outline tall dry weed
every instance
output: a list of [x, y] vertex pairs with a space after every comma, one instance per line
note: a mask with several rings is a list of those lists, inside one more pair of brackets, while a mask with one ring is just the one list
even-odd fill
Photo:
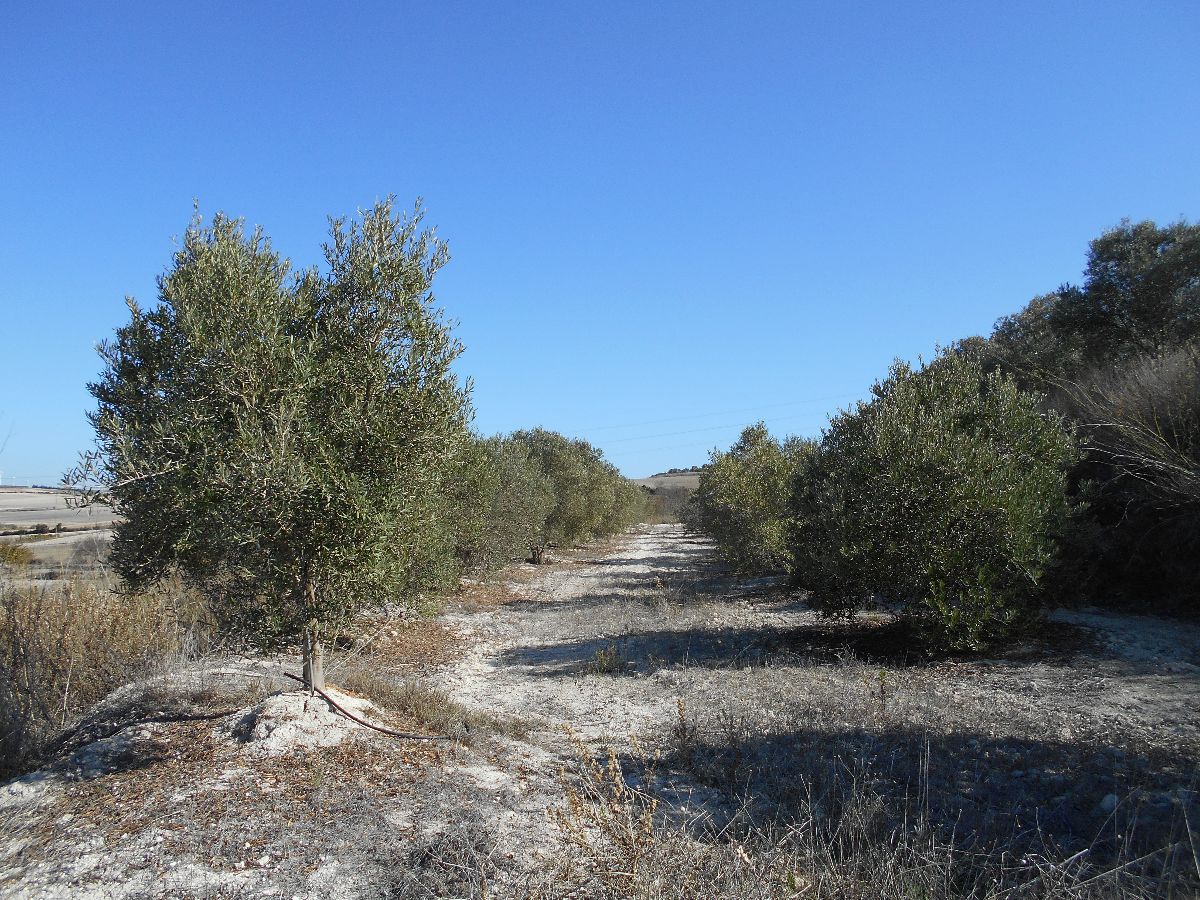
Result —
[[810, 787], [789, 818], [762, 820], [750, 806], [733, 807], [721, 826], [710, 816], [683, 813], [660, 803], [653, 786], [671, 775], [658, 769], [662, 762], [635, 747], [624, 757], [611, 748], [596, 754], [575, 738], [573, 744], [578, 765], [564, 780], [565, 805], [549, 813], [567, 843], [557, 877], [575, 896], [613, 900], [710, 900], [715, 897], [751, 900], [891, 900], [895, 898], [999, 900], [1020, 897], [1072, 900], [1132, 900], [1194, 897], [1200, 874], [1197, 834], [1189, 825], [1176, 843], [1145, 855], [1125, 847], [1116, 857], [1100, 862], [1086, 849], [1067, 856], [1035, 851], [1018, 840], [981, 849], [970, 834], [942, 833], [930, 818], [928, 797], [918, 797], [909, 816], [895, 821], [886, 815], [889, 801], [858, 772], [836, 808]]
[[203, 604], [176, 584], [145, 593], [124, 593], [93, 582], [75, 581], [42, 586], [0, 579], [0, 777], [12, 775], [27, 767], [55, 734], [72, 725], [86, 710], [120, 685], [163, 669], [171, 660], [196, 652], [205, 643]]
[[33, 556], [28, 547], [22, 544], [8, 541], [0, 540], [0, 567], [21, 568], [28, 566], [33, 561]]

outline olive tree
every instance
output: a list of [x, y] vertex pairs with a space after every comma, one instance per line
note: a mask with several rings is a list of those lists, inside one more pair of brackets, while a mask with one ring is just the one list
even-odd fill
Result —
[[794, 438], [782, 443], [771, 437], [763, 422], [745, 428], [736, 444], [727, 451], [713, 451], [691, 499], [696, 526], [713, 537], [719, 552], [738, 574], [751, 574], [783, 570], [791, 565], [788, 544], [789, 502], [794, 470], [813, 449], [813, 443]]
[[218, 214], [207, 227], [195, 217], [159, 286], [159, 303], [146, 311], [128, 299], [130, 320], [99, 348], [105, 371], [89, 388], [99, 405], [91, 415], [98, 447], [67, 480], [91, 484], [121, 517], [112, 547], [115, 568], [131, 586], [142, 587], [175, 570], [206, 591], [227, 625], [271, 644], [303, 638], [306, 675], [319, 688], [321, 638], [367, 604], [383, 604], [407, 592], [430, 589], [457, 575], [447, 490], [468, 435], [469, 385], [460, 384], [450, 367], [461, 351], [431, 294], [432, 279], [449, 258], [444, 243], [422, 225], [423, 212], [395, 213], [390, 198], [353, 220], [332, 219], [322, 266], [294, 271], [259, 229], [247, 234], [241, 222]]
[[1056, 414], [1042, 412], [1037, 396], [1020, 391], [1011, 378], [996, 371], [985, 374], [978, 359], [948, 352], [920, 370], [896, 362], [887, 378], [872, 387], [873, 399], [833, 418], [816, 452], [798, 469], [794, 482], [793, 554], [797, 581], [813, 590], [813, 604], [828, 614], [850, 614], [866, 600], [877, 596], [893, 602], [923, 625], [930, 643], [959, 648], [977, 648], [1006, 636], [1037, 608], [1044, 576], [1057, 555], [1057, 536], [1073, 514], [1066, 492], [1066, 471], [1080, 458], [1073, 435]]
[[496, 436], [472, 441], [459, 484], [458, 555], [465, 571], [479, 573], [495, 569], [521, 554], [532, 553], [542, 543], [548, 517], [555, 504], [553, 483], [531, 457], [528, 445], [511, 437]]

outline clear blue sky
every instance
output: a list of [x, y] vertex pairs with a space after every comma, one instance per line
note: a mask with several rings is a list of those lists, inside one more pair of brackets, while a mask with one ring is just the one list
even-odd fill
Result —
[[0, 34], [0, 430], [3, 477], [53, 483], [90, 441], [85, 382], [99, 372], [94, 345], [125, 320], [124, 294], [148, 303], [197, 197], [205, 214], [220, 209], [264, 226], [281, 250], [302, 265], [317, 261], [328, 214], [348, 214], [391, 192], [407, 204], [420, 195], [454, 256], [436, 291], [468, 349], [459, 369], [475, 379], [476, 426], [487, 434], [536, 424], [593, 440], [630, 476], [704, 462], [709, 448], [734, 441], [740, 426], [761, 417], [779, 433], [817, 434], [829, 412], [862, 396], [895, 356], [911, 358], [962, 336], [987, 332], [996, 318], [1081, 273], [1087, 241], [1122, 219], [1200, 217], [1200, 6], [1192, 0], [1132, 3], [395, 3], [7, 4]]

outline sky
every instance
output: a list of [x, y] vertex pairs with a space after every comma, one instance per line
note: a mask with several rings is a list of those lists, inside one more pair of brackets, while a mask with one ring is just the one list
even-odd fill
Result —
[[1088, 241], [1125, 218], [1165, 222], [1200, 218], [1200, 4], [1180, 2], [641, 3], [395, 3], [8, 4], [0, 34], [0, 467], [3, 483], [55, 483], [91, 443], [88, 384], [101, 370], [94, 346], [127, 320], [126, 294], [147, 306], [193, 211], [228, 213], [263, 227], [278, 249], [302, 267], [319, 262], [329, 215], [350, 215], [391, 193], [406, 207], [420, 197], [452, 256], [434, 291], [466, 349], [457, 370], [474, 381], [475, 428], [486, 435], [538, 425], [592, 441], [629, 477], [698, 464], [759, 418], [779, 434], [818, 435], [829, 414], [862, 398], [895, 358], [914, 359], [962, 337], [983, 333], [1034, 296], [1081, 277]]

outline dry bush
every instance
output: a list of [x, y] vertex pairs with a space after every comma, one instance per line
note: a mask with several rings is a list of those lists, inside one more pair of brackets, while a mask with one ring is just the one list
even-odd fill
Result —
[[611, 642], [595, 651], [591, 664], [587, 667], [587, 671], [599, 675], [615, 675], [624, 673], [629, 669], [630, 661], [616, 643]]
[[88, 708], [125, 683], [163, 668], [169, 660], [195, 652], [203, 639], [203, 606], [197, 598], [174, 585], [147, 593], [122, 593], [88, 582], [69, 582], [48, 587], [16, 585], [0, 578], [0, 776], [13, 774], [30, 764], [54, 734], [74, 723]]
[[527, 730], [527, 725], [522, 721], [501, 717], [491, 713], [474, 710], [454, 700], [449, 693], [415, 678], [396, 679], [375, 674], [368, 668], [359, 668], [348, 673], [342, 678], [341, 687], [370, 699], [379, 706], [435, 733], [468, 743], [483, 735], [494, 734], [523, 735]]
[[1114, 371], [1108, 367], [1091, 374], [1081, 385], [1067, 383], [1061, 389], [1064, 395], [1062, 401], [1073, 415], [1088, 427], [1093, 454], [1111, 464], [1118, 474], [1138, 483], [1147, 494], [1170, 507], [1200, 504], [1200, 348], [1186, 346], [1132, 362]]
[[1055, 402], [1071, 417], [1084, 424], [1090, 463], [1079, 474], [1095, 482], [1084, 486], [1091, 514], [1072, 535], [1064, 558], [1068, 565], [1058, 580], [1067, 590], [1083, 584], [1086, 596], [1107, 605], [1117, 599], [1136, 608], [1196, 614], [1200, 580], [1194, 561], [1200, 550], [1200, 346], [1183, 346], [1091, 372], [1076, 382], [1059, 382]]
[[32, 563], [33, 556], [30, 550], [22, 544], [0, 541], [0, 565], [12, 568], [26, 567]]

